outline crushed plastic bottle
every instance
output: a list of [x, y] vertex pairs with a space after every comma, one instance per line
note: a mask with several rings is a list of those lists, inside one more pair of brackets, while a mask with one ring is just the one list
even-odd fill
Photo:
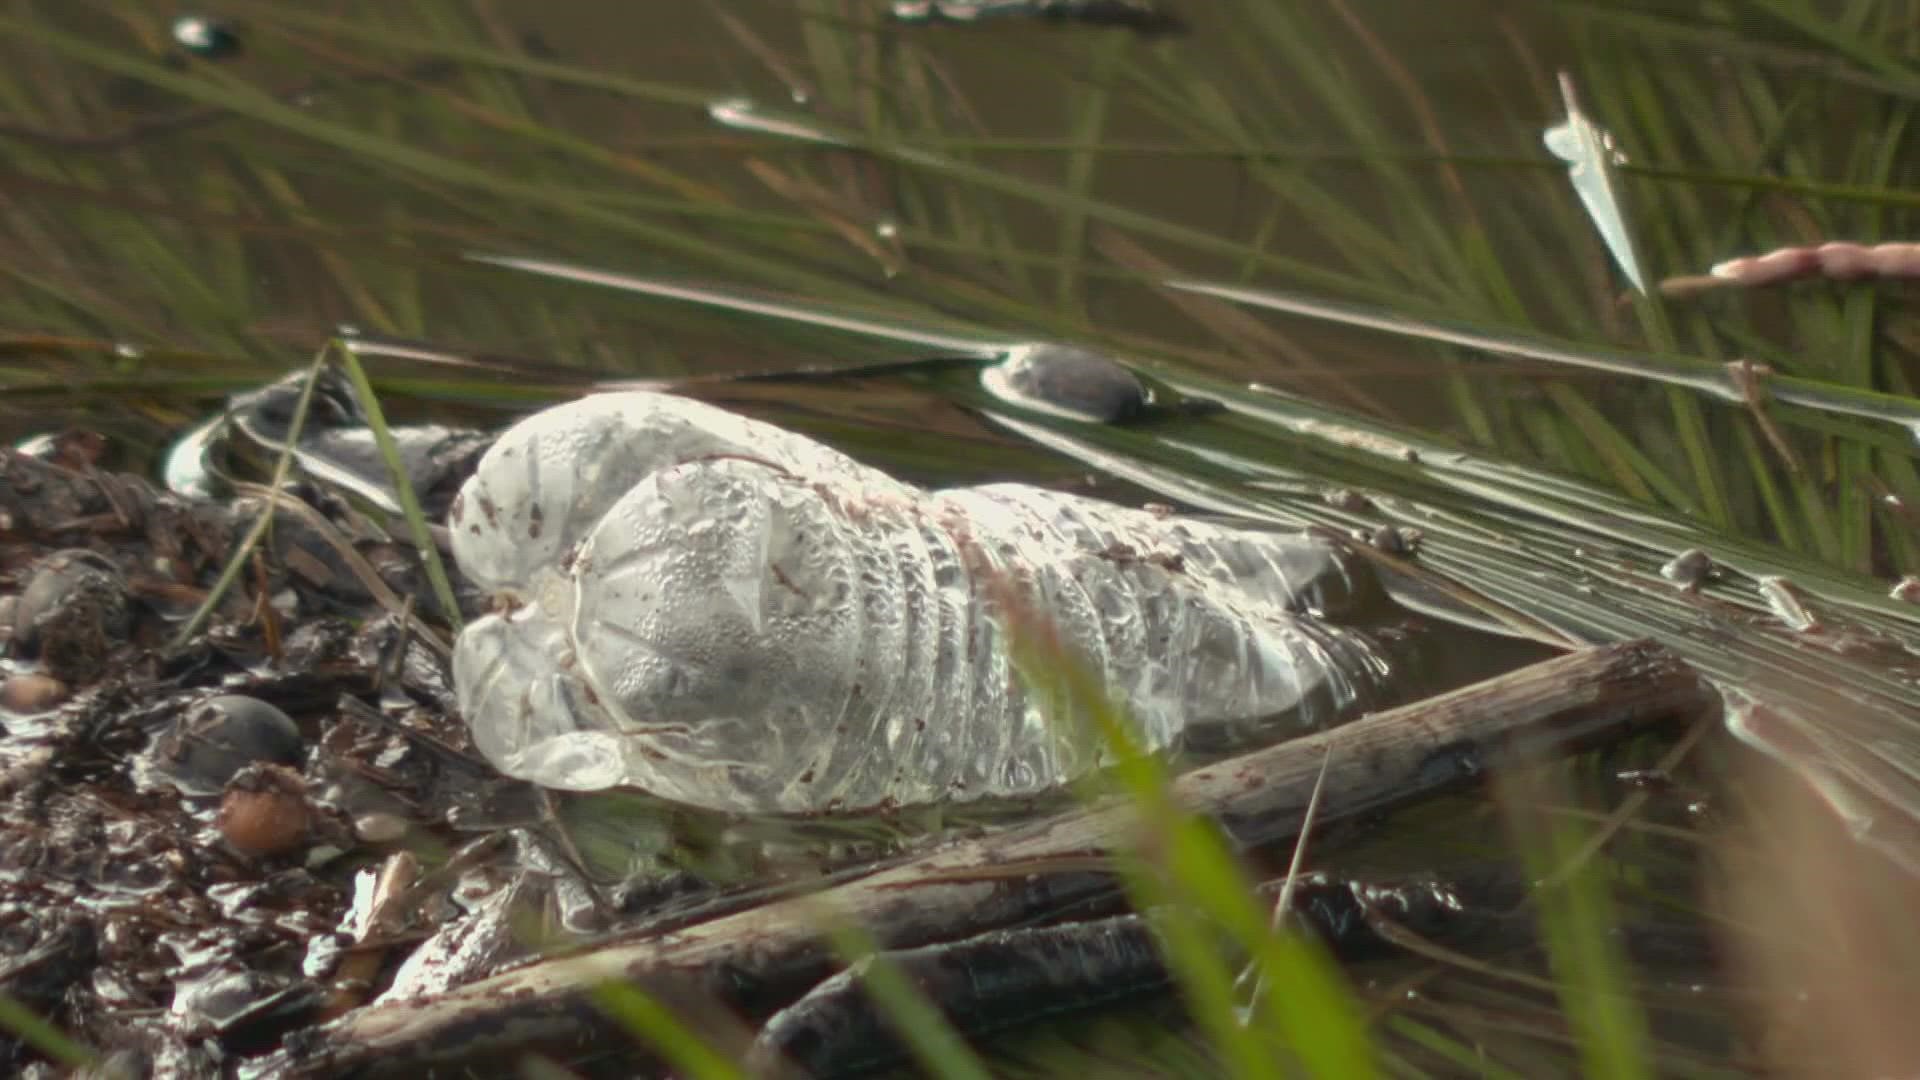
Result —
[[597, 395], [539, 413], [510, 428], [485, 455], [450, 511], [454, 555], [463, 571], [499, 597], [498, 610], [466, 626], [453, 657], [456, 692], [478, 748], [503, 771], [554, 788], [585, 790], [628, 784], [680, 802], [726, 811], [806, 813], [1033, 794], [1062, 786], [1102, 765], [1097, 739], [1048, 720], [1073, 703], [1033, 701], [1011, 666], [1000, 605], [1010, 596], [1051, 621], [1059, 637], [1130, 713], [1146, 746], [1160, 750], [1197, 731], [1271, 737], [1321, 728], [1373, 703], [1390, 665], [1366, 636], [1326, 621], [1377, 593], [1372, 577], [1324, 543], [1302, 536], [1240, 530], [1011, 483], [926, 493], [794, 433], [680, 397], [632, 392]]

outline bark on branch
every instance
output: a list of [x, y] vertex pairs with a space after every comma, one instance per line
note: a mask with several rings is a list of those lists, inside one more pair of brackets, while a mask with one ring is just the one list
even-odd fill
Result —
[[[1094, 871], [1008, 876], [994, 868], [1103, 853], [1126, 843], [1138, 824], [1135, 805], [1117, 798], [1036, 822], [916, 854], [808, 897], [778, 901], [665, 933], [609, 944], [586, 956], [545, 960], [468, 985], [438, 998], [363, 1008], [322, 1029], [286, 1062], [295, 1075], [417, 1074], [426, 1062], [456, 1062], [482, 1070], [507, 1066], [514, 1053], [539, 1046], [572, 1048], [607, 1032], [605, 1022], [585, 1000], [586, 992], [605, 979], [631, 980], [661, 1000], [690, 1008], [717, 1003], [757, 1020], [832, 971], [835, 963], [820, 934], [823, 910], [855, 921], [886, 946], [902, 948], [969, 936], [1112, 893], [1112, 878]], [[1502, 766], [1571, 753], [1628, 735], [1655, 723], [1697, 715], [1715, 700], [1712, 692], [1687, 665], [1657, 644], [1643, 641], [1585, 649], [1440, 696], [1186, 773], [1174, 783], [1181, 804], [1213, 817], [1245, 848], [1279, 843], [1295, 835], [1325, 757], [1330, 761], [1318, 820], [1329, 824], [1457, 789]]]

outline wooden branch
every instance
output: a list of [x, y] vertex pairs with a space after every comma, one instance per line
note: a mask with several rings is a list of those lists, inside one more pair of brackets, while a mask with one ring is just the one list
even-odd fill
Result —
[[[837, 966], [820, 933], [823, 912], [855, 921], [886, 946], [900, 948], [966, 937], [1113, 892], [1113, 878], [1094, 870], [1008, 876], [1005, 866], [1063, 859], [1084, 867], [1086, 858], [1123, 846], [1138, 827], [1136, 808], [1124, 799], [1111, 799], [1050, 818], [909, 856], [811, 896], [782, 900], [665, 933], [605, 945], [589, 955], [539, 961], [430, 999], [365, 1007], [312, 1034], [285, 1064], [294, 1075], [416, 1073], [430, 1059], [502, 1066], [502, 1056], [538, 1046], [575, 1048], [608, 1028], [584, 997], [596, 983], [629, 979], [664, 1001], [692, 1009], [718, 1004], [758, 1018], [828, 974]], [[1295, 834], [1325, 756], [1330, 761], [1318, 821], [1327, 824], [1407, 803], [1474, 782], [1492, 769], [1586, 749], [1670, 719], [1692, 717], [1715, 700], [1712, 692], [1687, 665], [1657, 644], [1641, 641], [1582, 650], [1453, 692], [1186, 773], [1173, 784], [1181, 804], [1216, 818], [1238, 844], [1249, 847], [1278, 843]]]

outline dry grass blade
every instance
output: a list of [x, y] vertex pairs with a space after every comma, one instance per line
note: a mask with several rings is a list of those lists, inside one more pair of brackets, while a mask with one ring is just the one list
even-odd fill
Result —
[[[1300, 829], [1281, 889], [1273, 905], [1270, 930], [1278, 934], [1284, 927], [1287, 914], [1292, 911], [1296, 887], [1305, 862], [1309, 839], [1316, 824], [1328, 768], [1331, 763], [1331, 748], [1329, 748], [1303, 814]], [[1242, 982], [1251, 974], [1252, 984], [1248, 1003], [1240, 1012], [1241, 1024], [1246, 1025], [1255, 1022], [1259, 1012], [1261, 996], [1269, 992], [1269, 983], [1255, 967], [1242, 972]]]
[[[236, 547], [231, 557], [201, 603], [172, 639], [174, 648], [181, 648], [198, 633], [245, 570], [250, 556], [269, 528], [277, 507], [276, 499], [269, 499], [262, 507], [254, 523]], [[327, 360], [325, 350], [312, 363], [288, 425], [288, 435], [277, 461], [268, 489], [276, 495], [284, 488], [291, 474], [294, 458], [294, 449], [303, 430], [310, 408], [314, 391]]]
[[[1192, 320], [1231, 345], [1248, 360], [1260, 365], [1255, 372], [1272, 362], [1273, 357], [1283, 358], [1293, 369], [1275, 381], [1302, 383], [1301, 389], [1345, 401], [1366, 412], [1379, 416], [1391, 416], [1391, 410], [1357, 381], [1342, 374], [1283, 333], [1224, 303], [1170, 289], [1161, 289], [1161, 293]], [[1167, 280], [1179, 276], [1174, 268], [1117, 230], [1099, 226], [1091, 231], [1092, 243], [1104, 256], [1151, 280]]]
[[440, 615], [449, 622], [456, 634], [461, 626], [460, 610], [433, 534], [419, 503], [398, 448], [387, 425], [376, 395], [356, 355], [337, 340], [330, 348], [336, 350], [367, 418], [368, 424], [386, 464], [419, 556], [423, 563], [441, 609]]

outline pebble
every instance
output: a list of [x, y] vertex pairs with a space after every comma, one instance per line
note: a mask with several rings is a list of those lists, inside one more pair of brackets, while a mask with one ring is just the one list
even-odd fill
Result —
[[131, 614], [126, 585], [116, 567], [103, 556], [85, 549], [67, 549], [45, 556], [34, 565], [26, 585], [15, 603], [13, 644], [23, 656], [39, 659], [50, 675], [75, 685], [90, 682], [104, 674], [108, 658], [116, 644], [125, 640], [131, 629]]
[[306, 841], [313, 824], [313, 812], [308, 803], [305, 784], [299, 772], [282, 765], [254, 764], [238, 772], [227, 785], [215, 822], [227, 844], [242, 854], [261, 858], [290, 852]]
[[14, 713], [29, 715], [50, 711], [66, 700], [69, 694], [69, 687], [60, 680], [44, 673], [19, 673], [8, 677], [0, 685], [0, 706]]
[[1085, 349], [1055, 344], [1032, 344], [1010, 349], [1006, 360], [982, 370], [981, 382], [990, 392], [1012, 403], [1066, 418], [1098, 423], [1116, 423], [1135, 417], [1146, 407], [1147, 389], [1133, 373], [1111, 358]]
[[254, 763], [300, 764], [305, 746], [297, 725], [280, 709], [260, 699], [244, 695], [217, 695], [187, 709], [158, 739], [153, 748], [155, 768], [185, 795], [218, 795], [241, 770]]

